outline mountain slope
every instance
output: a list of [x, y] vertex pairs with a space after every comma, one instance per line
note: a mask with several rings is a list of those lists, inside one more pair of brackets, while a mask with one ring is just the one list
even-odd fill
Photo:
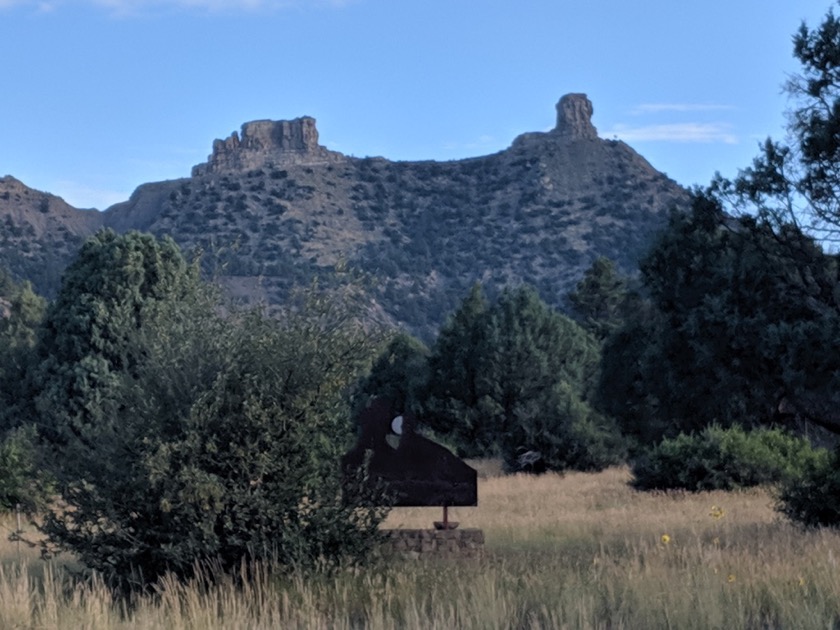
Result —
[[[277, 304], [291, 287], [310, 281], [314, 273], [331, 278], [336, 265], [366, 273], [376, 316], [429, 337], [474, 281], [482, 280], [492, 291], [505, 284], [527, 282], [536, 285], [545, 300], [561, 307], [564, 297], [594, 258], [602, 254], [615, 260], [625, 271], [632, 272], [652, 233], [662, 225], [669, 209], [685, 204], [686, 192], [622, 142], [601, 140], [591, 123], [592, 105], [584, 95], [572, 94], [557, 103], [557, 125], [551, 132], [523, 134], [506, 150], [492, 155], [449, 162], [394, 162], [381, 158], [353, 158], [320, 147], [314, 119], [306, 117], [290, 121], [254, 121], [224, 140], [216, 140], [207, 162], [195, 167], [190, 178], [142, 185], [129, 200], [101, 213], [101, 224], [119, 231], [138, 229], [171, 236], [186, 249], [200, 248], [207, 270], [240, 296]], [[80, 235], [101, 225], [87, 219], [78, 223]], [[44, 230], [35, 240], [42, 241], [50, 230]]]
[[0, 266], [6, 267], [15, 277], [29, 279], [36, 288], [44, 292], [51, 293], [57, 288], [62, 270], [74, 256], [85, 238], [104, 225], [104, 215], [94, 210], [77, 210], [58, 197], [32, 189], [10, 176], [0, 177]]

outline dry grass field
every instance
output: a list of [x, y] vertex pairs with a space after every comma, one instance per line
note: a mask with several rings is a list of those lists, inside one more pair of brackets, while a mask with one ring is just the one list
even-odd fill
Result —
[[[211, 584], [200, 580], [184, 585], [164, 580], [153, 594], [127, 604], [116, 602], [99, 582], [78, 582], [59, 560], [42, 561], [36, 552], [7, 541], [0, 546], [0, 628], [158, 628], [162, 629], [261, 628], [751, 628], [832, 628], [840, 624], [840, 534], [830, 531], [804, 531], [783, 521], [773, 510], [773, 496], [767, 489], [735, 493], [667, 494], [640, 493], [629, 488], [627, 469], [611, 469], [599, 474], [482, 477], [479, 489], [480, 507], [451, 510], [451, 517], [465, 526], [485, 529], [486, 556], [474, 561], [429, 560], [393, 562], [327, 577], [278, 576], [266, 568], [236, 587], [230, 579]], [[427, 527], [441, 516], [438, 509], [395, 509], [387, 520], [387, 527]], [[7, 534], [15, 526], [12, 518], [2, 523]]]

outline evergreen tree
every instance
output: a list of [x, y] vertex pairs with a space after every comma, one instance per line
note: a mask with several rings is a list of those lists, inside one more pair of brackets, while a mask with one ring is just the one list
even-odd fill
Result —
[[429, 382], [424, 407], [424, 419], [431, 428], [437, 432], [450, 435], [456, 440], [461, 456], [474, 457], [492, 454], [496, 443], [495, 430], [486, 420], [494, 405], [490, 397], [489, 384], [482, 370], [487, 350], [488, 304], [480, 284], [475, 284], [460, 306], [442, 328], [432, 349], [429, 359]]
[[45, 305], [44, 299], [34, 293], [29, 283], [16, 284], [7, 273], [0, 270], [0, 298], [6, 305], [7, 313], [0, 313], [0, 430], [5, 430], [20, 424], [19, 411], [22, 398], [26, 395], [25, 378], [32, 355], [37, 329], [44, 315]]
[[616, 419], [623, 434], [636, 443], [647, 444], [656, 442], [666, 435], [676, 435], [681, 429], [670, 417], [659, 413], [652, 378], [657, 378], [654, 369], [660, 355], [661, 330], [663, 325], [661, 315], [648, 298], [635, 294], [628, 298], [627, 307], [628, 316], [622, 325], [605, 340], [602, 350], [602, 357], [596, 394], [594, 398], [596, 407], [607, 416]]
[[[422, 399], [428, 383], [428, 368], [429, 350], [423, 343], [406, 333], [401, 332], [394, 336], [376, 360], [360, 386], [361, 398], [382, 397], [393, 400], [396, 408], [410, 410], [416, 414], [421, 411]], [[366, 400], [359, 400], [359, 407], [366, 405]]]
[[494, 305], [488, 307], [479, 290], [474, 288], [441, 335], [432, 350], [427, 418], [433, 419], [435, 430], [452, 436], [462, 453], [471, 456], [502, 455], [510, 468], [515, 469], [538, 457], [542, 467], [556, 469], [572, 467], [587, 469], [603, 467], [620, 456], [620, 444], [608, 422], [592, 410], [586, 401], [596, 374], [599, 358], [598, 343], [573, 321], [555, 311], [542, 302], [532, 288], [505, 290]]
[[505, 290], [491, 310], [488, 339], [487, 361], [483, 370], [492, 386], [495, 414], [487, 419], [495, 429], [501, 452], [510, 470], [520, 468], [527, 463], [528, 453], [534, 458], [538, 452], [541, 466], [554, 470], [572, 468], [585, 470], [600, 469], [617, 461], [621, 455], [621, 444], [614, 427], [591, 408], [587, 401], [596, 377], [600, 355], [596, 340], [574, 322], [547, 306], [531, 288], [525, 287], [514, 290]]
[[599, 256], [576, 285], [575, 290], [568, 295], [576, 321], [602, 342], [613, 332], [619, 328], [623, 320], [622, 306], [628, 289], [626, 279], [621, 276], [610, 259]]
[[52, 489], [47, 479], [38, 468], [34, 426], [26, 423], [22, 410], [26, 408], [26, 400], [31, 394], [27, 386], [26, 375], [31, 364], [36, 332], [44, 313], [45, 301], [33, 292], [30, 283], [17, 284], [6, 271], [0, 269], [0, 509], [12, 509], [19, 506], [26, 511], [33, 512], [42, 508], [49, 498]]
[[66, 270], [60, 292], [47, 311], [35, 350], [39, 363], [33, 375], [38, 392], [36, 402], [42, 431], [58, 449], [68, 440], [83, 439], [87, 426], [112, 422], [110, 411], [102, 405], [112, 399], [111, 391], [118, 387], [123, 374], [133, 374], [143, 359], [143, 349], [130, 344], [129, 340], [151, 315], [159, 302], [186, 300], [199, 289], [198, 269], [185, 261], [174, 241], [168, 238], [159, 241], [152, 236], [134, 232], [121, 236], [105, 229], [89, 239], [82, 248], [77, 258]]
[[803, 417], [836, 431], [832, 416], [809, 412], [830, 408], [835, 396], [840, 359], [832, 340], [840, 337], [840, 311], [837, 307], [838, 261], [793, 225], [777, 226], [748, 217], [737, 219], [726, 215], [716, 199], [697, 193], [690, 215], [675, 214], [641, 267], [650, 303], [645, 317], [629, 323], [606, 344], [600, 391], [605, 409], [616, 412], [627, 432], [647, 441], [701, 429], [713, 423], [726, 427], [735, 424], [747, 427], [790, 422]]
[[759, 156], [731, 182], [719, 177], [714, 184], [715, 191], [736, 208], [758, 216], [776, 225], [790, 224], [818, 237], [836, 240], [840, 222], [840, 101], [840, 21], [830, 9], [821, 23], [813, 29], [803, 22], [793, 38], [793, 54], [800, 64], [800, 72], [790, 77], [784, 88], [794, 102], [788, 117], [789, 142], [775, 141], [769, 138], [763, 143]]

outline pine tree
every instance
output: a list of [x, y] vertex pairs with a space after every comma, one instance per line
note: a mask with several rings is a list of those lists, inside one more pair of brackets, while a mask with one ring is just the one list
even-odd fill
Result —
[[831, 415], [840, 363], [834, 340], [840, 337], [840, 311], [837, 307], [837, 287], [840, 281], [837, 258], [824, 253], [819, 245], [793, 225], [779, 227], [751, 217], [734, 218], [725, 214], [718, 200], [698, 192], [690, 215], [675, 214], [642, 265], [642, 275], [649, 303], [606, 343], [600, 390], [601, 407], [616, 414], [626, 432], [648, 442], [680, 433], [700, 430], [709, 425], [754, 427], [764, 424], [788, 424], [805, 419], [836, 432], [840, 430], [840, 420]]
[[31, 393], [27, 380], [27, 373], [31, 365], [36, 332], [44, 313], [45, 301], [33, 292], [30, 283], [17, 284], [8, 273], [0, 268], [0, 307], [4, 312], [0, 312], [0, 509], [12, 509], [18, 506], [29, 512], [34, 512], [44, 507], [52, 495], [52, 488], [48, 480], [38, 468], [35, 429], [23, 412], [27, 407], [27, 400]]
[[588, 331], [602, 342], [621, 325], [623, 318], [622, 307], [627, 291], [627, 281], [618, 273], [613, 262], [609, 258], [599, 257], [593, 263], [568, 297], [576, 320]]
[[451, 318], [444, 324], [432, 349], [429, 359], [429, 383], [424, 407], [426, 423], [435, 431], [453, 436], [461, 455], [471, 457], [491, 454], [495, 446], [494, 430], [485, 419], [495, 404], [489, 396], [489, 385], [482, 371], [487, 350], [488, 304], [480, 284], [476, 284]]
[[0, 430], [5, 430], [19, 425], [22, 419], [19, 410], [22, 405], [22, 400], [27, 394], [25, 378], [32, 356], [32, 350], [35, 343], [37, 329], [43, 317], [46, 304], [45, 300], [33, 292], [31, 285], [27, 282], [18, 284], [0, 270], [0, 296], [8, 306], [8, 312], [0, 315]]
[[[429, 350], [423, 343], [406, 333], [398, 333], [391, 339], [386, 347], [378, 357], [360, 386], [361, 398], [380, 397], [391, 399], [397, 409], [411, 410], [415, 414], [420, 412], [424, 392], [428, 385], [428, 366]], [[360, 400], [360, 406], [366, 405], [366, 400]]]
[[571, 467], [584, 469], [599, 468], [616, 461], [621, 455], [621, 445], [614, 427], [590, 408], [587, 399], [597, 371], [599, 354], [597, 341], [574, 322], [547, 306], [530, 287], [504, 291], [494, 305], [488, 307], [477, 287], [472, 291], [440, 336], [432, 350], [427, 417], [433, 419], [435, 431], [452, 436], [462, 454], [473, 456], [502, 455], [510, 468], [517, 469], [528, 458], [538, 457], [541, 467], [560, 470]]

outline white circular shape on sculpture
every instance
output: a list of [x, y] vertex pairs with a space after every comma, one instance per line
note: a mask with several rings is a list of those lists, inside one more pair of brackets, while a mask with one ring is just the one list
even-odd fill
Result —
[[397, 435], [401, 435], [403, 428], [403, 416], [399, 415], [392, 420], [391, 424], [391, 428], [393, 432]]

